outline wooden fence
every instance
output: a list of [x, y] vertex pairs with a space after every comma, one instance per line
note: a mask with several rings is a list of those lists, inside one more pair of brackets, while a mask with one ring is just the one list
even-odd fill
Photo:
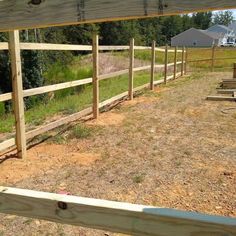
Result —
[[[196, 68], [193, 67], [195, 66], [191, 66], [194, 64], [205, 63], [203, 67], [197, 66], [197, 68], [202, 69], [204, 69], [208, 71], [214, 72], [217, 67], [216, 63], [219, 61], [227, 61], [232, 60], [232, 64], [230, 61], [230, 65], [226, 66], [223, 66], [219, 69], [224, 69], [224, 70], [228, 69], [232, 70], [233, 68], [233, 63], [235, 62], [236, 58], [236, 49], [232, 47], [230, 48], [218, 47], [214, 46], [210, 48], [186, 48], [186, 52], [185, 61], [186, 61], [185, 66], [185, 70], [191, 71], [192, 68], [195, 68], [192, 70], [196, 72]], [[225, 52], [229, 51], [235, 55], [231, 56], [217, 57], [217, 53], [221, 52], [219, 51], [223, 51]], [[202, 55], [198, 58], [195, 58], [196, 55], [193, 54], [197, 54], [201, 51], [203, 55], [207, 51], [208, 51], [206, 59], [205, 57], [204, 59]], [[192, 56], [195, 59], [191, 59]], [[188, 69], [186, 68], [189, 67]]]
[[46, 220], [48, 221], [103, 230], [120, 233], [142, 236], [208, 236], [206, 235], [232, 236], [236, 236], [236, 219], [232, 218], [206, 215], [169, 209], [150, 206], [136, 205], [125, 203], [94, 199], [84, 198], [79, 197], [26, 190], [4, 187], [0, 187], [0, 212], [6, 214], [16, 215], [30, 218]]
[[[166, 49], [156, 48], [156, 44], [154, 41], [151, 47], [135, 46], [134, 39], [131, 39], [129, 46], [100, 46], [97, 34], [93, 38], [93, 42], [92, 46], [88, 45], [73, 45], [55, 44], [33, 43], [21, 43], [19, 39], [19, 31], [9, 32], [10, 36], [9, 43], [0, 43], [0, 50], [10, 50], [12, 75], [13, 93], [0, 94], [0, 102], [12, 100], [14, 104], [14, 112], [16, 123], [16, 135], [15, 137], [0, 143], [0, 152], [7, 150], [16, 146], [18, 155], [21, 158], [26, 157], [26, 153], [27, 141], [39, 135], [63, 125], [76, 120], [92, 113], [95, 119], [99, 116], [99, 109], [125, 97], [132, 99], [134, 92], [144, 88], [148, 88], [153, 89], [156, 84], [167, 83], [170, 79], [175, 79], [184, 74], [186, 68], [184, 59], [185, 49], [178, 50], [177, 48], [173, 49], [165, 48]], [[90, 51], [93, 55], [93, 77], [80, 80], [40, 87], [31, 89], [23, 90], [22, 85], [21, 52], [21, 50], [60, 50], [83, 51]], [[25, 100], [22, 98], [46, 93], [79, 86], [93, 83], [93, 94], [90, 95], [93, 97], [93, 106], [77, 113], [37, 128], [37, 129], [27, 132], [25, 126], [24, 101]], [[121, 51], [124, 50], [129, 50], [129, 69], [127, 69], [103, 75], [99, 74], [99, 51], [115, 51], [117, 50]], [[114, 97], [100, 103], [99, 100], [99, 81], [108, 79], [125, 74], [129, 74], [129, 86], [127, 91]], [[134, 67], [134, 50], [149, 50], [153, 55], [149, 66]], [[133, 83], [134, 79], [134, 73], [141, 71], [150, 71], [150, 82], [135, 89]], [[155, 52], [161, 52], [165, 53], [165, 64], [161, 65], [157, 65], [155, 61]], [[164, 69], [164, 78], [157, 81], [154, 80], [155, 69]], [[168, 54], [173, 52], [175, 56], [173, 63], [168, 63]], [[168, 76], [168, 68], [174, 67], [173, 74], [174, 75]], [[177, 61], [177, 53], [182, 53], [182, 61]], [[177, 73], [177, 66], [181, 64], [181, 71]]]

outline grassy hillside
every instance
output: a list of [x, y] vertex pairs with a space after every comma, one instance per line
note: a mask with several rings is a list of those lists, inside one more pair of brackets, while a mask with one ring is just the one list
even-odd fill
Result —
[[[46, 120], [59, 115], [60, 116], [71, 114], [91, 106], [92, 102], [92, 85], [86, 85], [73, 88], [71, 88], [55, 92], [53, 100], [49, 100], [49, 96], [47, 94], [42, 96], [41, 103], [25, 112], [26, 122], [29, 128], [33, 126], [37, 126], [43, 124]], [[56, 64], [45, 74], [46, 80], [46, 84], [52, 84], [92, 77], [92, 68], [90, 64], [86, 65], [81, 65], [81, 59], [75, 58], [74, 62], [68, 67]], [[119, 94], [128, 90], [128, 74], [110, 79], [106, 80], [100, 82], [100, 102]], [[2, 112], [1, 117], [0, 133], [5, 133], [12, 132], [14, 127], [14, 118], [13, 114], [4, 115]], [[142, 72], [135, 73], [134, 86], [137, 87], [150, 81], [150, 71]], [[162, 76], [158, 73], [156, 77], [156, 81]]]

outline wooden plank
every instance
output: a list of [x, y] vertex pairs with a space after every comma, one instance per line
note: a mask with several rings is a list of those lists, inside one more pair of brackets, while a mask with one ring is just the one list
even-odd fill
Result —
[[2, 102], [7, 101], [12, 99], [12, 93], [6, 93], [4, 94], [0, 94], [0, 102]]
[[214, 46], [212, 47], [212, 51], [211, 64], [211, 72], [214, 72], [215, 58], [215, 53], [216, 47]]
[[220, 94], [234, 94], [232, 93], [236, 92], [236, 89], [217, 89], [217, 93]]
[[129, 94], [129, 99], [132, 100], [133, 100], [133, 88], [134, 72], [134, 41], [133, 37], [130, 41], [129, 58], [130, 56], [129, 72], [129, 90], [128, 88]]
[[102, 102], [99, 104], [99, 108], [104, 108], [104, 107], [113, 103], [122, 99], [126, 97], [128, 97], [128, 91], [127, 91], [123, 93], [122, 93], [111, 98]]
[[216, 101], [236, 101], [236, 97], [232, 97], [222, 96], [209, 96], [208, 95], [207, 100]]
[[182, 57], [181, 70], [181, 76], [185, 75], [184, 74], [184, 66], [185, 52], [185, 47], [183, 47], [182, 50]]
[[103, 80], [119, 76], [126, 74], [130, 73], [129, 72], [129, 71], [130, 70], [127, 69], [123, 70], [115, 72], [109, 73], [110, 74], [99, 75], [99, 77], [98, 77], [100, 81]]
[[0, 42], [0, 50], [8, 50], [9, 48], [9, 46], [7, 42]]
[[52, 0], [54, 1], [38, 0], [25, 1], [19, 0], [2, 0], [0, 3], [0, 31], [5, 31], [25, 28], [36, 28], [60, 25], [67, 25], [84, 23], [107, 22], [105, 21], [143, 18], [187, 13], [210, 10], [231, 9], [236, 7], [236, 3], [231, 0], [201, 0], [197, 1], [181, 0], [170, 0], [167, 2], [152, 0], [147, 1], [129, 0], [118, 2], [114, 0], [107, 1], [105, 0], [92, 0], [88, 1], [80, 0]]
[[62, 83], [57, 84], [53, 85], [44, 86], [42, 87], [25, 90], [24, 89], [23, 96], [26, 97], [42, 94], [46, 93], [60, 90], [68, 88], [76, 87], [78, 86], [92, 83], [92, 78], [88, 78], [86, 79], [85, 79], [73, 81]]
[[[23, 91], [23, 97], [27, 97], [37, 95], [46, 93], [54, 91], [62, 90], [63, 89], [70, 88], [78, 86], [87, 84], [92, 83], [92, 78], [86, 78], [88, 79], [79, 80], [68, 82], [52, 85], [45, 86], [37, 88], [29, 89]], [[7, 101], [12, 99], [12, 93], [7, 93], [5, 94], [1, 94], [0, 97], [0, 102]]]
[[95, 119], [97, 119], [99, 115], [99, 36], [94, 34], [93, 37], [93, 114]]
[[177, 47], [175, 47], [174, 61], [174, 69], [173, 73], [174, 79], [176, 79], [177, 65]]
[[134, 46], [134, 50], [152, 50], [152, 47], [142, 46]]
[[16, 124], [16, 140], [17, 150], [19, 158], [25, 158], [26, 156], [26, 147], [25, 126], [24, 108], [23, 93], [22, 71], [21, 64], [20, 46], [19, 35], [19, 31], [14, 31], [9, 33], [9, 43], [11, 62], [12, 77], [13, 95], [14, 112]]
[[212, 61], [212, 58], [207, 58], [205, 59], [198, 59], [192, 60], [188, 60], [188, 63], [200, 62], [207, 61]]
[[37, 136], [54, 129], [66, 124], [73, 122], [79, 119], [92, 113], [92, 108], [88, 108], [76, 113], [60, 119], [50, 123], [37, 128], [37, 129], [27, 132], [26, 135], [27, 140], [29, 140]]
[[168, 45], [166, 45], [165, 50], [165, 62], [164, 66], [165, 64], [164, 69], [164, 83], [166, 84], [167, 83], [167, 79], [168, 67]]
[[4, 151], [9, 148], [16, 145], [16, 141], [15, 138], [11, 138], [13, 139], [9, 139], [0, 143], [0, 152]]
[[151, 51], [152, 49], [151, 64], [151, 73], [150, 88], [152, 90], [154, 90], [154, 86], [155, 72], [155, 60], [156, 62], [155, 53], [156, 41], [153, 41], [152, 43], [152, 47]]
[[191, 212], [187, 212], [164, 208], [160, 208], [151, 206], [137, 205], [126, 203], [95, 199], [72, 196], [27, 190], [4, 187], [0, 187], [0, 211], [1, 213], [14, 215], [60, 223], [97, 229], [140, 236], [188, 236], [193, 235], [197, 236], [208, 235], [223, 235], [232, 236], [236, 234], [236, 220], [233, 218], [205, 215]]
[[152, 66], [148, 65], [146, 66], [145, 66], [133, 68], [133, 72], [136, 72], [143, 71], [151, 69], [151, 67]]
[[56, 50], [56, 51], [60, 50], [69, 51], [92, 51], [92, 46], [86, 45], [78, 45], [60, 44], [55, 44], [37, 43], [20, 43], [20, 49], [23, 50]]
[[107, 45], [109, 46], [105, 45], [103, 45], [101, 46], [100, 44], [99, 49], [99, 50], [104, 51], [115, 51], [128, 50], [129, 48], [130, 47], [126, 45], [124, 46], [120, 45], [116, 46], [111, 45], [113, 46]]
[[188, 56], [188, 48], [186, 48], [185, 51], [185, 61], [184, 74], [186, 75], [187, 74], [187, 70]]

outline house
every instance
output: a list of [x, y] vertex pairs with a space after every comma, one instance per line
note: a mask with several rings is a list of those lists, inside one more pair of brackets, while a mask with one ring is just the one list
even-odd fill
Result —
[[171, 39], [171, 46], [176, 46], [181, 47], [185, 46], [186, 47], [211, 47], [214, 45], [220, 45], [220, 44], [223, 39], [222, 35], [218, 33], [212, 32], [205, 30], [203, 30], [192, 28], [189, 29], [177, 35]]
[[[178, 35], [177, 35], [171, 39], [171, 46], [176, 46], [183, 47], [181, 46], [192, 47], [212, 47], [213, 45], [218, 46], [224, 45], [231, 42], [235, 42], [236, 40], [236, 35], [235, 30], [229, 27], [227, 27], [223, 25], [215, 25], [206, 30], [203, 30], [192, 28], [183, 32]], [[235, 24], [235, 29], [236, 27], [236, 22]]]

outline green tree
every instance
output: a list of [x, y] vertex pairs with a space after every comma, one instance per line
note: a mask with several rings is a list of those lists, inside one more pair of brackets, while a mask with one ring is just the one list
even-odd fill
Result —
[[196, 13], [192, 15], [193, 27], [200, 29], [204, 29], [203, 30], [207, 29], [211, 26], [212, 18], [212, 12], [205, 12], [203, 13]]
[[233, 18], [234, 20], [233, 13], [232, 11], [221, 11], [216, 13], [215, 13], [213, 18], [213, 22], [214, 24], [218, 24], [227, 26], [230, 25], [231, 22], [232, 24]]

